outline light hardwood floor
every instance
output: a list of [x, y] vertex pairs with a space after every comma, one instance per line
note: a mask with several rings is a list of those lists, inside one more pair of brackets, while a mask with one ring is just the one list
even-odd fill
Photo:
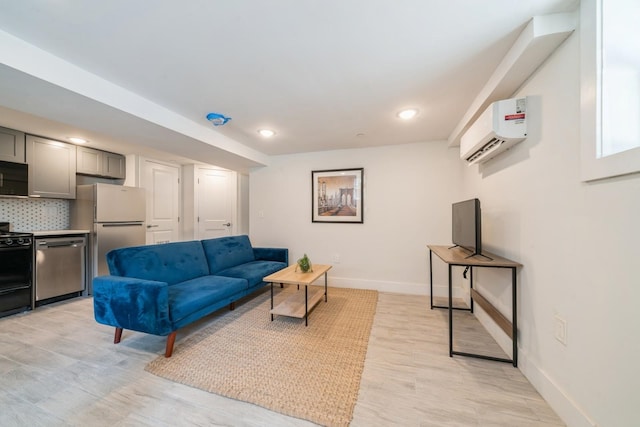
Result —
[[[160, 378], [144, 371], [144, 366], [164, 351], [165, 338], [125, 331], [121, 344], [113, 345], [113, 328], [97, 324], [93, 319], [91, 298], [82, 298], [40, 308], [32, 312], [0, 319], [0, 426], [308, 426], [312, 423], [278, 414], [254, 405], [225, 398]], [[351, 426], [563, 426], [561, 421], [517, 369], [508, 364], [461, 357], [448, 358], [447, 310], [428, 310], [428, 297], [380, 293], [357, 404]], [[501, 352], [471, 314], [457, 312], [455, 332], [473, 347], [493, 346], [492, 351]], [[178, 333], [176, 349], [187, 334], [207, 325], [213, 319], [207, 318]]]

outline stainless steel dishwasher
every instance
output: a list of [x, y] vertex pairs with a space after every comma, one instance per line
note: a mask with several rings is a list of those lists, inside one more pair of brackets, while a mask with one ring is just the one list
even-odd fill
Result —
[[86, 246], [87, 242], [85, 236], [67, 236], [63, 237], [40, 237], [35, 239], [35, 301], [38, 302], [75, 293], [79, 294], [85, 290], [86, 269]]

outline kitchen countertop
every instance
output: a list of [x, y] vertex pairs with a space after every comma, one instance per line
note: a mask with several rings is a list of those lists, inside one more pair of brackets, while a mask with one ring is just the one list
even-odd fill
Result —
[[89, 234], [91, 230], [43, 230], [39, 231], [31, 231], [35, 237], [47, 236], [70, 235], [85, 234]]

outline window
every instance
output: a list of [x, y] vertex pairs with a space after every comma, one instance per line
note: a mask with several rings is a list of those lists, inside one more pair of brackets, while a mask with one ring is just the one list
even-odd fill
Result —
[[640, 172], [640, 53], [634, 45], [640, 38], [640, 3], [636, 0], [582, 0], [581, 5], [581, 71], [581, 98], [582, 180], [588, 181], [637, 172]]

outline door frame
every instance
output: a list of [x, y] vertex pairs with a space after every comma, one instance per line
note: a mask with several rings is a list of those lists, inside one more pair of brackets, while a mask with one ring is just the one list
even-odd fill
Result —
[[178, 241], [183, 240], [183, 219], [182, 215], [183, 211], [183, 199], [182, 172], [183, 166], [177, 163], [169, 162], [149, 157], [134, 155], [126, 155], [126, 178], [124, 185], [134, 186], [144, 188], [144, 176], [145, 170], [144, 165], [147, 161], [178, 169], [178, 177], [179, 181], [178, 186], [178, 215], [177, 238]]
[[182, 166], [182, 193], [183, 197], [182, 214], [182, 230], [184, 239], [199, 239], [198, 219], [199, 201], [198, 180], [200, 176], [201, 170], [218, 170], [231, 173], [233, 177], [231, 196], [231, 216], [230, 220], [232, 224], [230, 228], [230, 235], [236, 235], [240, 229], [238, 226], [238, 200], [239, 194], [238, 181], [238, 172], [213, 165], [203, 164], [191, 164]]

